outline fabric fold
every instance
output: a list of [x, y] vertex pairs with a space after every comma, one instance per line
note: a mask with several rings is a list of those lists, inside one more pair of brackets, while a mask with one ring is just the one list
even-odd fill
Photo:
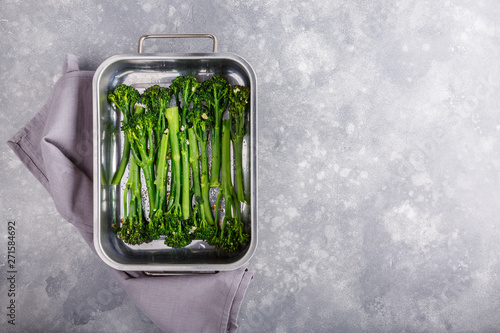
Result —
[[[57, 210], [65, 220], [77, 227], [83, 238], [94, 252], [93, 235], [93, 193], [92, 176], [93, 158], [92, 83], [94, 71], [80, 71], [77, 57], [68, 53], [63, 66], [63, 75], [55, 85], [51, 95], [47, 102], [34, 117], [7, 142], [9, 146], [25, 166], [44, 187], [52, 197]], [[168, 333], [185, 332], [236, 332], [238, 314], [245, 294], [253, 275], [244, 267], [233, 271], [185, 276], [171, 276], [153, 277], [140, 272], [124, 272], [110, 268], [131, 299], [160, 329]]]

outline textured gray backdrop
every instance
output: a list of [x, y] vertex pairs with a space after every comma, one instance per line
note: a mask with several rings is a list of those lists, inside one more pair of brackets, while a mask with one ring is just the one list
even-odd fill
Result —
[[[259, 247], [248, 268], [255, 274], [238, 318], [241, 332], [500, 332], [500, 72], [498, 64], [500, 49], [500, 6], [496, 0], [472, 1], [324, 1], [251, 1], [164, 1], [0, 0], [0, 106], [1, 138], [3, 143], [39, 111], [59, 76], [66, 52], [78, 55], [82, 69], [93, 70], [110, 55], [136, 52], [138, 38], [145, 33], [206, 32], [217, 35], [220, 51], [235, 52], [252, 64], [258, 77], [259, 137]], [[20, 163], [5, 144], [1, 144], [0, 303], [0, 331], [9, 332], [154, 332], [158, 329], [132, 304], [103, 264], [86, 245], [74, 228], [59, 216], [46, 192]], [[17, 220], [17, 327], [7, 325], [7, 220]], [[146, 51], [210, 51], [209, 42], [145, 42]]]

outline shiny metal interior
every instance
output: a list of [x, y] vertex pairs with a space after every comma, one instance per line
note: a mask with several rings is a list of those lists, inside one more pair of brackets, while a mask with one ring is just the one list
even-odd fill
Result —
[[[203, 273], [235, 269], [245, 264], [254, 253], [257, 243], [257, 191], [256, 187], [257, 169], [257, 117], [256, 78], [251, 66], [242, 58], [233, 53], [211, 53], [137, 54], [113, 56], [101, 64], [95, 74], [93, 83], [94, 115], [94, 242], [97, 253], [103, 261], [115, 269], [161, 273]], [[244, 175], [246, 187], [250, 194], [251, 205], [243, 208], [243, 218], [251, 238], [250, 243], [242, 252], [230, 257], [219, 256], [214, 249], [201, 241], [195, 241], [186, 248], [172, 249], [163, 244], [163, 239], [137, 246], [130, 246], [118, 239], [112, 227], [113, 222], [121, 220], [122, 214], [122, 201], [123, 185], [105, 185], [117, 166], [121, 153], [123, 138], [120, 128], [121, 117], [113, 110], [107, 100], [108, 92], [121, 83], [132, 85], [141, 92], [146, 88], [155, 84], [168, 86], [174, 78], [180, 75], [194, 75], [202, 81], [216, 74], [222, 74], [232, 83], [251, 87], [251, 97], [248, 121], [248, 130], [244, 154]]]

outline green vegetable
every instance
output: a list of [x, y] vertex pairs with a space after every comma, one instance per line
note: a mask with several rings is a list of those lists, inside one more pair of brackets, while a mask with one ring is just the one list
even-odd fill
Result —
[[[111, 92], [107, 96], [109, 101], [114, 109], [120, 111], [122, 115], [122, 123], [127, 123], [129, 118], [133, 116], [135, 104], [140, 100], [140, 95], [138, 91], [131, 86], [120, 84]], [[127, 167], [130, 155], [130, 145], [125, 133], [124, 147], [119, 166], [117, 170], [112, 178], [111, 183], [113, 185], [119, 184]]]
[[[193, 106], [188, 115], [188, 119], [192, 126], [188, 130], [190, 146], [192, 147], [191, 154], [191, 158], [193, 174], [193, 185], [195, 193], [195, 200], [200, 211], [199, 214], [203, 219], [210, 224], [214, 224], [214, 219], [210, 205], [209, 192], [210, 194], [209, 173], [209, 167], [207, 147], [209, 142], [210, 130], [213, 123], [213, 119], [208, 114], [207, 110], [203, 107], [201, 97], [199, 96], [193, 100]], [[201, 175], [199, 165], [201, 163]]]
[[202, 83], [201, 92], [202, 98], [210, 115], [213, 119], [212, 134], [211, 144], [212, 144], [211, 174], [210, 183], [211, 187], [215, 187], [219, 186], [219, 182], [221, 162], [221, 136], [222, 118], [227, 106], [229, 90], [229, 82], [221, 75], [216, 75], [207, 80]]
[[156, 192], [154, 167], [155, 157], [155, 149], [153, 135], [153, 129], [156, 122], [154, 114], [148, 112], [144, 112], [144, 108], [141, 104], [136, 112], [122, 128], [129, 139], [131, 152], [135, 162], [141, 169], [144, 175], [149, 201], [149, 215], [151, 218], [156, 210]]
[[177, 77], [173, 80], [170, 87], [177, 100], [178, 106], [181, 111], [180, 114], [180, 128], [178, 136], [179, 138], [181, 155], [182, 197], [182, 215], [185, 220], [189, 219], [191, 212], [190, 187], [190, 172], [189, 147], [189, 141], [187, 131], [188, 127], [187, 120], [187, 115], [194, 99], [197, 95], [198, 89], [200, 85], [199, 81], [193, 76], [186, 75]]
[[[247, 87], [230, 85], [222, 75], [216, 75], [201, 84], [195, 76], [185, 75], [175, 78], [169, 87], [154, 85], [147, 88], [141, 95], [132, 87], [120, 85], [107, 96], [114, 108], [121, 111], [123, 116], [122, 128], [126, 140], [120, 166], [115, 175], [113, 184], [119, 184], [127, 165], [129, 169], [128, 179], [125, 185], [123, 207], [123, 218], [120, 224], [115, 226], [118, 237], [128, 244], [141, 244], [162, 238], [167, 246], [178, 248], [187, 246], [196, 238], [216, 247], [219, 253], [231, 254], [238, 251], [248, 244], [249, 236], [241, 219], [241, 204], [250, 204], [243, 183], [242, 152], [247, 120], [247, 106], [250, 92]], [[211, 206], [210, 197], [211, 188], [218, 192], [215, 204], [215, 216]], [[232, 183], [231, 141], [233, 146], [235, 184]], [[143, 184], [146, 188], [147, 195], [143, 198], [142, 189]], [[209, 161], [209, 148], [213, 157]]]
[[172, 171], [171, 200], [169, 203], [169, 209], [175, 216], [180, 217], [182, 216], [182, 210], [180, 201], [181, 195], [181, 171], [179, 139], [178, 137], [179, 131], [179, 118], [178, 107], [169, 107], [166, 112], [166, 117], [168, 121], [171, 152], [171, 173]]
[[168, 160], [167, 156], [169, 147], [169, 134], [167, 125], [166, 112], [170, 105], [172, 94], [171, 90], [167, 88], [155, 85], [146, 89], [142, 95], [141, 102], [145, 104], [152, 120], [154, 124], [153, 128], [156, 153], [156, 157], [154, 162], [156, 167], [154, 184], [156, 187], [156, 195], [154, 203], [154, 214], [162, 215], [166, 208], [167, 182], [168, 166]]
[[222, 122], [223, 129], [222, 138], [222, 152], [221, 171], [221, 184], [219, 190], [217, 201], [217, 212], [219, 212], [222, 199], [224, 197], [224, 216], [220, 229], [216, 234], [209, 242], [217, 247], [222, 252], [227, 253], [231, 253], [235, 252], [247, 244], [250, 238], [248, 234], [244, 232], [244, 226], [241, 220], [240, 205], [233, 187], [231, 180], [230, 142], [231, 134], [231, 120], [227, 119]]
[[233, 142], [235, 167], [235, 179], [238, 201], [248, 203], [249, 201], [248, 197], [245, 193], [243, 181], [243, 170], [242, 161], [243, 143], [246, 132], [246, 125], [247, 106], [249, 102], [250, 90], [248, 87], [236, 85], [231, 87], [229, 97], [228, 110], [231, 116], [232, 126], [232, 133], [231, 138]]
[[146, 224], [146, 219], [142, 205], [141, 184], [140, 169], [134, 159], [130, 159], [129, 164], [129, 175], [125, 187], [123, 205], [124, 217], [122, 221], [121, 227], [115, 226], [117, 229], [117, 236], [125, 242], [132, 245], [136, 245], [150, 242], [154, 239], [149, 236]]

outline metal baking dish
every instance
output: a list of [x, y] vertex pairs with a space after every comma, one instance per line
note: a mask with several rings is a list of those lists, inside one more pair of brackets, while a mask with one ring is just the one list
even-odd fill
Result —
[[[118, 270], [137, 271], [145, 271], [153, 275], [166, 274], [206, 273], [236, 269], [248, 262], [255, 251], [257, 244], [257, 191], [256, 187], [257, 169], [257, 115], [256, 78], [252, 68], [243, 58], [231, 53], [216, 52], [217, 42], [215, 36], [208, 34], [167, 34], [165, 35], [144, 35], [139, 39], [138, 54], [126, 54], [113, 56], [104, 61], [96, 70], [93, 80], [94, 128], [94, 243], [97, 253], [106, 264]], [[249, 86], [251, 90], [249, 125], [244, 154], [244, 177], [250, 196], [250, 206], [243, 207], [242, 215], [251, 238], [249, 245], [239, 253], [229, 257], [218, 256], [214, 249], [201, 241], [193, 241], [188, 247], [180, 249], [169, 248], [160, 240], [141, 245], [131, 246], [118, 239], [112, 227], [113, 222], [122, 218], [122, 205], [123, 185], [107, 185], [106, 180], [116, 170], [121, 153], [123, 138], [120, 128], [120, 115], [115, 112], [107, 100], [108, 92], [121, 83], [132, 85], [141, 92], [146, 88], [155, 84], [168, 86], [174, 78], [180, 75], [195, 75], [202, 81], [216, 74], [222, 74], [233, 84]], [[178, 53], [152, 54], [142, 53], [142, 43], [149, 38], [211, 38], [213, 42], [213, 53]]]

